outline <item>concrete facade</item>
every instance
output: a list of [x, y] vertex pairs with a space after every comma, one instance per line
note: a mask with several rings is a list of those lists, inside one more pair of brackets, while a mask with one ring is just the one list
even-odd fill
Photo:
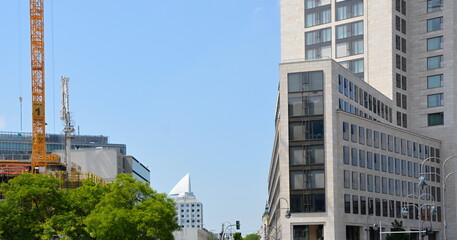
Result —
[[[394, 219], [401, 219], [408, 230], [419, 230], [423, 221], [418, 220], [420, 214], [413, 212], [415, 203], [419, 206], [430, 204], [439, 208], [438, 215], [429, 218], [435, 233], [426, 239], [442, 239], [444, 234], [444, 213], [446, 213], [448, 239], [457, 239], [457, 209], [454, 204], [457, 194], [457, 184], [454, 176], [448, 179], [445, 193], [443, 189], [443, 178], [455, 168], [457, 136], [453, 134], [456, 129], [456, 88], [453, 80], [457, 70], [453, 66], [456, 60], [455, 47], [457, 2], [449, 0], [421, 0], [417, 1], [391, 0], [368, 1], [358, 0], [281, 0], [281, 56], [279, 90], [276, 118], [276, 132], [269, 176], [269, 225], [270, 239], [321, 239], [376, 239], [377, 230], [369, 226], [376, 221], [390, 224]], [[370, 146], [344, 139], [343, 125], [352, 129], [370, 129], [370, 139], [384, 137], [384, 141], [399, 141], [399, 150]], [[307, 148], [323, 144], [325, 159], [317, 164], [291, 164], [297, 150], [301, 145], [303, 152], [314, 151]], [[353, 151], [364, 154], [364, 158], [368, 158], [368, 152], [386, 164], [394, 163], [393, 169], [376, 169], [345, 162], [349, 153], [351, 162]], [[292, 77], [300, 76], [303, 87], [312, 79], [312, 73], [323, 72], [323, 87], [317, 90], [290, 91]], [[303, 132], [304, 139], [293, 139], [297, 126], [305, 132], [310, 130], [310, 122], [323, 124], [323, 138]], [[418, 166], [426, 159], [423, 169], [429, 188], [423, 191], [416, 187], [417, 178], [423, 174]], [[311, 208], [308, 202], [321, 198], [325, 192], [325, 210]], [[368, 186], [368, 174], [379, 189], [360, 189], [361, 175]], [[373, 214], [362, 213], [362, 198], [365, 205], [369, 198], [373, 199]], [[318, 186], [307, 186], [309, 179], [324, 174], [325, 185], [315, 182]], [[402, 219], [399, 207], [412, 206], [411, 215]], [[297, 192], [306, 204], [297, 212]], [[293, 215], [287, 219], [284, 214], [286, 209], [290, 209]], [[300, 177], [306, 180], [299, 186], [295, 183]], [[313, 109], [321, 104], [323, 109], [317, 112]], [[414, 195], [422, 195], [420, 200], [414, 200]], [[322, 95], [322, 100], [316, 101], [316, 95]], [[358, 185], [353, 187], [352, 177]], [[448, 204], [444, 210], [443, 199]], [[397, 158], [400, 165], [397, 173]], [[443, 166], [446, 158], [451, 159]], [[301, 108], [296, 116], [297, 106]], [[349, 209], [346, 201], [349, 196]], [[306, 139], [310, 136], [318, 139]], [[296, 99], [303, 98], [301, 103]]]
[[[92, 173], [108, 181], [114, 181], [117, 174], [124, 173], [132, 174], [133, 177], [144, 182], [149, 182], [150, 176], [148, 169], [132, 156], [127, 156], [121, 153], [119, 149], [111, 148], [103, 148], [99, 149], [78, 149], [69, 151], [72, 162], [81, 167], [81, 171]], [[59, 150], [54, 152], [54, 153], [64, 158], [64, 150]], [[142, 170], [138, 170], [137, 164], [141, 166]], [[134, 166], [136, 170], [135, 172]]]

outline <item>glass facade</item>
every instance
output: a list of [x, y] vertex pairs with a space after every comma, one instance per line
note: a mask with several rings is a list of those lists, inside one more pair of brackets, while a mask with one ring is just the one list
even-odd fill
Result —
[[290, 208], [291, 212], [321, 212], [325, 211], [325, 165], [324, 146], [323, 101], [323, 71], [315, 71], [311, 72], [288, 73], [288, 89], [289, 141], [290, 191]]
[[[28, 156], [31, 154], [32, 144], [32, 133], [14, 132], [0, 132], [0, 154], [4, 155], [15, 154], [20, 154]], [[71, 149], [99, 148], [119, 148], [122, 154], [126, 154], [126, 144], [114, 144], [108, 143], [108, 137], [104, 136], [75, 135], [74, 135], [72, 141]], [[64, 136], [57, 134], [47, 134], [46, 141], [47, 152], [50, 153], [54, 150], [60, 150], [64, 149]]]

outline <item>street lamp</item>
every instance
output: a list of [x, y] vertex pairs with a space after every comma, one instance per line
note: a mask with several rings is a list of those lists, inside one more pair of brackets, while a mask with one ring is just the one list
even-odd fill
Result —
[[[443, 181], [443, 190], [442, 194], [443, 208], [443, 229], [444, 227], [443, 235], [444, 239], [447, 239], [447, 229], [446, 210], [446, 200], [445, 196], [446, 188], [446, 182], [450, 176], [456, 173], [457, 173], [457, 171], [453, 171], [453, 172], [448, 173], [445, 177]], [[433, 173], [423, 173], [421, 177], [419, 179], [418, 187], [421, 189], [425, 189], [427, 183], [426, 183], [424, 175], [432, 174]], [[443, 163], [443, 169], [445, 164], [450, 158], [457, 157], [457, 156], [453, 156], [446, 158], [446, 159]], [[441, 179], [441, 175], [436, 173], [434, 173], [434, 174], [439, 176]], [[435, 207], [435, 212], [437, 212], [436, 208]]]
[[[275, 227], [270, 227], [270, 223], [268, 229], [268, 231], [269, 233], [271, 228], [274, 228], [276, 233], [275, 236], [275, 238], [277, 238], [278, 232], [278, 227], [277, 222], [279, 217], [280, 216], [276, 217], [277, 212], [280, 212], [281, 209], [286, 209], [286, 211], [284, 215], [285, 218], [288, 219], [291, 217], [291, 211], [290, 213], [289, 203], [287, 199], [283, 197], [281, 197], [277, 200], [279, 201], [278, 208], [275, 210], [273, 215], [271, 216], [275, 217], [273, 219], [275, 223]], [[281, 207], [281, 200], [282, 200], [286, 201], [287, 205], [287, 207]]]
[[[437, 211], [435, 205], [429, 204], [428, 203], [420, 204], [420, 200], [423, 196], [427, 196], [430, 197], [432, 202], [436, 202], [435, 201], [434, 197], [430, 194], [428, 193], [424, 193], [418, 196], [414, 194], [409, 194], [403, 198], [403, 206], [401, 210], [401, 215], [406, 218], [409, 214], [409, 208], [407, 208], [411, 205], [406, 201], [407, 198], [412, 196], [417, 198], [417, 206], [413, 204], [412, 206], [414, 206], [417, 210], [419, 214], [419, 225], [418, 227], [421, 234], [422, 234], [423, 230], [423, 223], [426, 219], [422, 220], [422, 210], [425, 206], [429, 207], [430, 213], [434, 215]], [[432, 227], [431, 217], [430, 219], [430, 226]]]

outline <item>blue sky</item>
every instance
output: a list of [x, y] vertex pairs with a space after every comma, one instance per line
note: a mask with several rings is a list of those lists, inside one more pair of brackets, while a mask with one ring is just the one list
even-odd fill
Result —
[[[255, 0], [229, 0], [164, 1], [144, 0], [127, 1], [111, 0], [45, 0], [46, 72], [46, 99], [47, 133], [58, 133], [62, 131], [62, 124], [59, 118], [60, 108], [60, 75], [70, 76], [70, 108], [81, 134], [109, 136], [112, 143], [127, 143], [127, 153], [136, 157], [151, 169], [151, 186], [160, 192], [168, 192], [187, 173], [191, 174], [192, 190], [204, 206], [204, 220], [206, 229], [220, 231], [221, 222], [240, 220], [243, 234], [254, 232], [259, 228], [267, 194], [267, 179], [274, 133], [274, 115], [280, 56], [279, 29], [279, 1]], [[0, 131], [20, 131], [20, 117], [19, 96], [23, 96], [23, 131], [31, 131], [31, 105], [28, 0], [4, 0], [0, 9], [0, 77]]]

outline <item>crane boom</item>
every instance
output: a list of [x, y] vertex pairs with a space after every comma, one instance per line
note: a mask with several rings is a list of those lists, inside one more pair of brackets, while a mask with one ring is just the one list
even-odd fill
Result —
[[31, 158], [32, 172], [35, 172], [36, 167], [46, 167], [48, 160], [54, 160], [58, 157], [54, 155], [48, 155], [46, 151], [45, 112], [45, 79], [44, 42], [44, 0], [30, 0], [30, 23], [31, 45], [31, 66], [32, 88], [32, 153]]

